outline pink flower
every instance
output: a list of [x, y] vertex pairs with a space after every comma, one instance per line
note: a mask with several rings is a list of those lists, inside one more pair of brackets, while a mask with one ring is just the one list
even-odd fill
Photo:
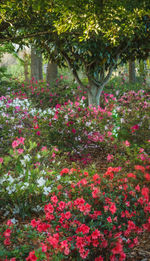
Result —
[[66, 205], [66, 203], [62, 201], [60, 201], [58, 205], [60, 210], [63, 211]]
[[60, 175], [67, 174], [69, 173], [69, 169], [68, 168], [64, 168], [60, 173]]
[[36, 133], [39, 137], [41, 135], [40, 131], [37, 131]]
[[110, 223], [112, 223], [112, 220], [110, 216], [107, 218], [107, 221]]
[[19, 143], [24, 145], [24, 142], [25, 138], [21, 137], [17, 140], [19, 140]]
[[137, 125], [132, 126], [131, 129], [132, 133], [136, 131], [134, 130], [138, 130], [139, 129], [139, 125], [135, 124]]
[[52, 195], [51, 200], [55, 205], [58, 201], [58, 200], [57, 196], [53, 196]]
[[92, 239], [97, 239], [100, 235], [100, 231], [97, 229], [91, 233], [93, 234], [91, 235]]
[[54, 211], [54, 209], [51, 203], [47, 204], [49, 205], [45, 205], [44, 210], [50, 213], [53, 213]]
[[47, 245], [46, 245], [43, 243], [41, 243], [42, 247], [42, 252], [47, 252]]
[[8, 228], [8, 230], [7, 228], [3, 234], [5, 238], [11, 237], [10, 236], [12, 231]]
[[73, 127], [72, 129], [72, 133], [74, 133], [75, 135], [76, 131]]
[[149, 181], [150, 181], [150, 174], [146, 173], [145, 175], [145, 179]]
[[115, 203], [112, 203], [110, 207], [109, 208], [110, 211], [113, 215], [115, 213], [117, 209]]
[[34, 229], [38, 224], [38, 222], [34, 219], [32, 220], [31, 221], [31, 225]]
[[0, 158], [0, 162], [2, 165], [3, 162], [3, 158]]
[[64, 250], [64, 254], [67, 255], [69, 255], [70, 251], [68, 247], [67, 246]]
[[107, 159], [107, 161], [112, 161], [114, 157], [112, 154], [108, 154]]
[[24, 150], [20, 148], [17, 150], [19, 154], [22, 154]]
[[33, 252], [30, 252], [28, 258], [27, 256], [26, 261], [36, 261], [37, 259], [37, 257], [35, 255], [35, 251], [31, 251]]
[[78, 229], [77, 227], [76, 233], [81, 233], [82, 232], [84, 234], [88, 234], [90, 229], [87, 225], [83, 224], [81, 224], [81, 225]]
[[124, 143], [126, 147], [129, 147], [130, 145], [130, 143], [127, 139]]
[[44, 145], [41, 149], [41, 151], [47, 151], [47, 147], [45, 146]]
[[19, 144], [18, 140], [14, 140], [12, 143], [12, 147], [15, 148], [19, 145]]
[[10, 239], [11, 238], [6, 238], [4, 241], [4, 245], [10, 245], [11, 244]]

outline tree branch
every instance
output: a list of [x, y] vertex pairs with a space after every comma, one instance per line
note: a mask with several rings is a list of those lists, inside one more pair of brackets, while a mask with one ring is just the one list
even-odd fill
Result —
[[87, 89], [83, 83], [81, 81], [76, 70], [74, 69], [72, 65], [71, 60], [67, 54], [63, 51], [61, 51], [61, 53], [67, 62], [69, 67], [71, 70], [75, 79], [79, 84], [82, 89], [86, 91], [87, 91]]
[[30, 34], [22, 35], [15, 37], [4, 38], [0, 38], [0, 42], [4, 42], [16, 40], [21, 40], [27, 38], [31, 38], [41, 35], [43, 35], [48, 34], [53, 32], [50, 31], [42, 31], [44, 32], [39, 32]]

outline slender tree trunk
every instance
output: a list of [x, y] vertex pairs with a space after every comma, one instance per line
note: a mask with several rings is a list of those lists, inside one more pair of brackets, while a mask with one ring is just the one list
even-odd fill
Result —
[[88, 93], [88, 103], [89, 107], [91, 105], [95, 107], [100, 106], [100, 98], [103, 88], [99, 87], [99, 89], [96, 85], [92, 84], [91, 84], [89, 89], [87, 93]]
[[38, 66], [39, 76], [39, 80], [43, 80], [43, 66], [42, 55], [40, 52], [38, 55]]
[[28, 69], [29, 61], [29, 56], [25, 51], [23, 56], [24, 64], [24, 73], [25, 81], [28, 82], [29, 80], [29, 73]]
[[47, 67], [46, 78], [47, 83], [49, 83], [50, 84], [54, 82], [57, 78], [58, 73], [57, 64], [53, 63], [51, 63], [50, 60]]
[[136, 79], [135, 66], [135, 61], [129, 60], [129, 83], [135, 83]]
[[43, 79], [42, 66], [42, 56], [39, 52], [38, 54], [36, 50], [34, 47], [31, 47], [31, 77], [35, 80], [33, 81], [38, 81]]
[[29, 76], [28, 67], [28, 62], [26, 61], [24, 61], [24, 73], [25, 81], [28, 82], [29, 80], [28, 74]]

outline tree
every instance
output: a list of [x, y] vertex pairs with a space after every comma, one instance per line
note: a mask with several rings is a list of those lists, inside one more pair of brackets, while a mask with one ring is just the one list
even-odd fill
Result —
[[46, 79], [47, 83], [51, 84], [52, 83], [57, 79], [58, 71], [57, 64], [55, 63], [51, 63], [53, 62], [49, 61], [47, 66]]
[[[11, 20], [12, 28], [9, 26], [9, 34], [16, 33], [16, 38], [10, 36], [4, 31], [1, 35], [2, 39], [6, 39], [17, 40], [28, 37], [34, 37], [35, 44], [40, 47], [43, 53], [50, 56], [51, 60], [61, 65], [65, 65], [64, 60], [66, 61], [76, 80], [83, 89], [87, 91], [89, 103], [95, 106], [99, 105], [100, 96], [104, 87], [109, 80], [113, 70], [115, 70], [119, 64], [124, 63], [130, 59], [146, 58], [150, 50], [150, 39], [149, 35], [150, 31], [150, 4], [149, 0], [142, 1], [136, 0], [115, 0], [111, 1], [107, 0], [56, 0], [50, 1], [46, 0], [40, 1], [36, 0], [30, 1], [29, 0], [23, 1], [18, 0], [14, 2], [9, 0], [7, 3], [7, 10], [5, 13], [5, 20], [8, 24]], [[79, 68], [84, 71], [88, 80], [88, 86], [84, 85], [78, 74]]]
[[129, 83], [135, 83], [136, 79], [135, 66], [135, 60], [129, 60]]
[[38, 81], [43, 79], [42, 66], [42, 54], [33, 47], [35, 46], [31, 46], [31, 77], [35, 80], [33, 81]]

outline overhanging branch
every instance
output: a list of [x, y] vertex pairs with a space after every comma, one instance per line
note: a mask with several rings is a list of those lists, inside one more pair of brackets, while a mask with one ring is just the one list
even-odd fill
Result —
[[86, 91], [87, 91], [87, 89], [83, 83], [81, 81], [76, 70], [74, 69], [72, 65], [71, 60], [67, 54], [63, 51], [61, 51], [61, 53], [67, 62], [69, 67], [72, 72], [75, 79], [79, 84], [82, 89]]

